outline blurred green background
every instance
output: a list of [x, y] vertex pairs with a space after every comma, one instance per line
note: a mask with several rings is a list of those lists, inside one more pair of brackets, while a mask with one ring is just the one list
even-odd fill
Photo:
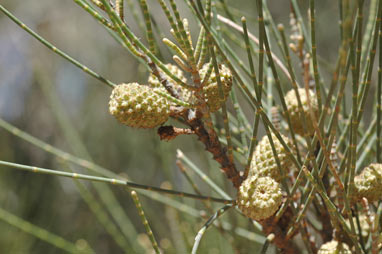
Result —
[[[1, 13], [0, 18], [0, 117], [26, 132], [56, 147], [82, 158], [92, 158], [94, 162], [123, 176], [128, 175], [134, 182], [157, 186], [167, 182], [176, 190], [194, 192], [175, 164], [176, 149], [180, 149], [234, 198], [235, 193], [203, 146], [193, 136], [181, 136], [170, 142], [161, 142], [155, 130], [138, 130], [123, 126], [108, 114], [108, 101], [111, 89], [83, 72], [47, 49]], [[148, 75], [146, 69], [114, 40], [94, 19], [72, 1], [48, 0], [1, 0], [0, 3], [38, 33], [56, 46], [98, 73], [116, 83], [135, 82], [146, 83]], [[53, 176], [28, 173], [0, 167], [0, 206], [7, 211], [79, 245], [89, 244], [97, 253], [124, 253], [99, 223], [79, 194], [72, 180]], [[207, 218], [190, 216], [141, 195], [143, 207], [159, 243], [165, 253], [183, 253], [192, 246], [194, 237]], [[60, 170], [69, 169], [79, 172], [87, 172], [75, 166], [64, 164], [48, 153], [0, 128], [0, 160]], [[317, 15], [318, 53], [324, 61], [323, 74], [329, 81], [331, 66], [337, 56], [339, 35], [337, 4], [332, 1], [317, 1]], [[61, 253], [62, 251], [0, 220], [0, 253]], [[130, 219], [137, 233], [130, 240], [144, 246], [149, 244], [137, 212], [128, 192], [123, 188], [113, 186], [112, 190]], [[221, 234], [214, 228], [207, 232], [202, 242], [201, 253], [233, 253], [229, 236]], [[253, 1], [231, 1], [233, 14], [237, 10], [242, 11], [248, 19], [249, 30], [257, 34], [256, 9]], [[282, 22], [289, 31], [289, 1], [274, 1], [267, 1], [276, 23]], [[141, 31], [142, 19], [137, 1], [132, 1], [140, 20], [136, 20], [131, 10], [126, 5], [126, 22], [144, 42], [145, 35]], [[147, 1], [161, 31], [169, 38], [169, 25], [156, 1]], [[195, 41], [199, 27], [182, 0], [177, 1], [182, 15], [189, 18]], [[234, 244], [242, 253], [250, 253], [250, 248], [256, 248], [256, 244], [238, 236]], [[173, 198], [192, 207], [205, 209], [200, 201]], [[193, 177], [204, 194], [217, 196], [197, 177]], [[233, 209], [226, 216], [239, 225], [243, 219]], [[162, 51], [165, 61], [170, 61], [172, 55], [162, 46]], [[238, 52], [246, 62], [245, 51], [230, 43]], [[98, 195], [87, 181], [88, 190], [99, 200]], [[306, 1], [299, 1], [302, 9], [306, 10]], [[140, 247], [131, 252], [147, 252]], [[240, 34], [232, 32], [240, 41]], [[153, 252], [148, 246], [147, 253]]]

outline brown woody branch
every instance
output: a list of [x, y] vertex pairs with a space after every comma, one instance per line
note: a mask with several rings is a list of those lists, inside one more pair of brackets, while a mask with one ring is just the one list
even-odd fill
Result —
[[[220, 165], [222, 170], [225, 174], [228, 179], [232, 182], [235, 188], [239, 188], [242, 182], [242, 179], [234, 163], [230, 161], [227, 155], [227, 149], [222, 147], [217, 135], [210, 135], [204, 125], [200, 118], [193, 118], [187, 121], [187, 122], [191, 128], [198, 137], [201, 142], [205, 145], [206, 150], [213, 154], [213, 159], [217, 161]], [[214, 130], [211, 131], [215, 132]]]
[[266, 235], [274, 234], [274, 239], [273, 237], [272, 243], [278, 247], [281, 251], [281, 253], [287, 254], [291, 254], [296, 253], [297, 247], [287, 238], [287, 234], [288, 226], [290, 222], [290, 218], [294, 217], [293, 216], [293, 213], [290, 207], [288, 207], [284, 214], [276, 224], [273, 216], [259, 222], [262, 226], [263, 228], [262, 232]]

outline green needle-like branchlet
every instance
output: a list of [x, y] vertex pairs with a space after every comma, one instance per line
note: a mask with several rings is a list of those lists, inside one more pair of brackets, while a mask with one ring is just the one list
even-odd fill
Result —
[[253, 61], [252, 56], [250, 44], [248, 37], [247, 24], [246, 20], [243, 16], [242, 18], [242, 23], [244, 34], [243, 32], [245, 42], [248, 60], [249, 65], [251, 73], [252, 82], [253, 82], [254, 89], [256, 92], [258, 100], [261, 100], [261, 95], [262, 91], [261, 87], [258, 86], [255, 70]]
[[84, 72], [92, 76], [102, 82], [111, 87], [114, 87], [115, 85], [114, 83], [104, 78], [92, 70], [71, 57], [53, 45], [35, 32], [23, 23], [16, 17], [1, 5], [0, 6], [0, 11], [4, 13], [6, 15], [19, 26], [39, 41], [44, 45], [55, 53], [59, 55], [73, 64]]
[[234, 200], [230, 200], [203, 196], [177, 191], [139, 184], [123, 180], [119, 180], [114, 178], [108, 178], [89, 175], [68, 172], [36, 167], [19, 164], [4, 161], [0, 161], [0, 165], [28, 171], [35, 173], [55, 175], [60, 176], [91, 181], [102, 182], [115, 185], [119, 185], [128, 187], [165, 193], [171, 195], [175, 195], [203, 200], [223, 203], [232, 204], [236, 202]]
[[115, 9], [122, 21], [124, 21], [124, 0], [116, 0], [115, 3]]
[[[155, 38], [154, 37], [151, 23], [151, 19], [147, 4], [146, 0], [140, 0], [141, 10], [142, 8], [143, 15], [145, 22], [146, 30], [146, 34], [147, 40], [149, 44], [149, 48], [152, 53], [155, 54], [156, 52]], [[122, 21], [124, 20], [121, 17]]]
[[181, 57], [182, 60], [187, 61], [187, 56], [183, 51], [182, 49], [181, 49], [174, 43], [168, 39], [167, 38], [163, 38], [163, 43], [173, 51], [174, 51], [174, 53], [180, 57]]
[[113, 25], [100, 14], [90, 5], [88, 5], [85, 1], [81, 0], [74, 0], [74, 2], [78, 4], [80, 6], [97, 20], [103, 25], [113, 30], [115, 30], [114, 29]]
[[378, 32], [379, 38], [379, 58], [378, 73], [377, 94], [376, 93], [377, 99], [377, 108], [376, 106], [377, 114], [377, 125], [376, 123], [377, 129], [376, 152], [377, 158], [377, 162], [380, 163], [382, 162], [382, 151], [381, 147], [382, 137], [382, 123], [381, 119], [382, 111], [382, 59], [382, 27], [381, 25]]
[[[294, 132], [292, 127], [291, 122], [287, 108], [285, 102], [284, 96], [281, 87], [280, 81], [271, 53], [270, 45], [267, 36], [264, 24], [260, 28], [264, 36], [264, 42], [265, 52], [268, 58], [269, 63], [272, 70], [272, 74], [273, 74], [276, 86], [280, 99], [283, 110], [287, 120], [291, 135], [294, 146], [297, 147], [297, 143]], [[258, 4], [260, 6], [259, 11], [259, 19], [263, 19], [263, 11], [261, 7], [262, 5], [259, 1]], [[297, 149], [296, 151], [297, 159], [301, 164], [301, 157]], [[261, 24], [260, 21], [259, 24]]]
[[228, 151], [228, 155], [231, 162], [233, 163], [234, 160], [233, 155], [233, 149], [230, 130], [226, 104], [225, 99], [223, 88], [223, 85], [220, 77], [219, 68], [216, 57], [214, 48], [213, 45], [210, 51], [211, 56], [213, 65], [213, 70], [214, 68], [217, 83], [219, 92], [220, 102], [222, 107], [223, 119], [224, 126], [226, 138]]
[[156, 240], [154, 236], [150, 226], [148, 220], [147, 220], [143, 210], [137, 194], [134, 190], [133, 192], [132, 190], [131, 195], [134, 201], [136, 207], [141, 218], [143, 224], [145, 228], [147, 234], [154, 249], [156, 254], [160, 254], [161, 253]]
[[195, 236], [195, 241], [192, 250], [192, 254], [196, 254], [201, 240], [205, 232], [214, 222], [217, 219], [221, 216], [228, 210], [233, 207], [232, 204], [228, 204], [221, 208], [212, 216], [211, 216], [201, 229], [199, 231], [196, 237]]
[[354, 245], [356, 249], [357, 253], [360, 253], [360, 246], [356, 238], [355, 232], [348, 227], [343, 217], [337, 210], [335, 206], [322, 188], [322, 186], [318, 183], [317, 182], [312, 175], [305, 166], [304, 168], [303, 166], [303, 170], [305, 174], [308, 179], [314, 186], [317, 190], [323, 199], [328, 208], [329, 212], [329, 214], [331, 214], [332, 219], [337, 221], [341, 226], [342, 228], [348, 235]]
[[310, 12], [311, 40], [311, 50], [312, 54], [313, 70], [315, 85], [316, 90], [317, 94], [317, 98], [318, 104], [319, 114], [321, 114], [322, 110], [322, 104], [323, 106], [320, 85], [320, 79], [318, 70], [317, 59], [317, 54], [316, 37], [316, 33], [315, 24], [316, 20], [315, 15], [315, 0], [310, 0]]

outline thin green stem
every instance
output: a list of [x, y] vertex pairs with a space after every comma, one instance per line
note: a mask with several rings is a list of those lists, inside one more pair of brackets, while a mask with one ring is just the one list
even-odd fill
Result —
[[323, 199], [326, 205], [330, 215], [333, 220], [338, 222], [342, 227], [349, 237], [354, 245], [358, 253], [360, 251], [360, 247], [359, 243], [356, 238], [355, 232], [348, 227], [345, 220], [341, 214], [337, 211], [336, 206], [335, 206], [327, 195], [325, 191], [322, 187], [313, 176], [307, 169], [306, 167], [303, 167], [304, 172], [307, 177], [307, 178], [314, 186]]
[[114, 30], [114, 28], [112, 24], [96, 11], [91, 5], [87, 4], [87, 2], [82, 0], [74, 0], [75, 4], [76, 3], [91, 15], [98, 21], [103, 25], [113, 30]]
[[113, 87], [116, 85], [114, 83], [106, 79], [95, 72], [81, 63], [71, 57], [53, 45], [35, 32], [23, 23], [16, 17], [12, 14], [5, 8], [1, 5], [0, 6], [0, 11], [4, 13], [7, 16], [14, 22], [24, 30], [44, 45], [55, 53], [67, 60], [71, 63], [73, 64], [84, 72], [88, 74], [102, 82], [111, 87]]
[[[149, 44], [149, 48], [152, 53], [155, 54], [156, 50], [155, 38], [154, 37], [151, 23], [151, 19], [147, 4], [146, 0], [140, 0], [140, 4], [145, 22], [146, 30], [146, 34], [147, 40]], [[123, 20], [122, 17], [121, 19]]]
[[318, 109], [320, 115], [322, 111], [322, 100], [320, 88], [319, 82], [320, 84], [320, 79], [318, 70], [317, 59], [317, 55], [316, 53], [317, 49], [316, 42], [315, 21], [316, 23], [315, 16], [315, 0], [310, 0], [310, 15], [311, 35], [311, 51], [312, 53], [313, 71], [317, 95]]
[[[195, 89], [194, 87], [186, 84], [169, 70], [150, 50], [146, 48], [143, 44], [121, 20], [118, 15], [114, 12], [109, 3], [105, 0], [101, 0], [104, 5], [109, 16], [117, 30], [120, 36], [128, 47], [131, 53], [138, 56], [143, 58], [149, 65], [153, 63], [156, 65], [165, 73], [178, 84], [183, 87], [187, 88], [191, 90]], [[142, 52], [138, 52], [137, 50], [138, 49]], [[132, 45], [134, 42], [134, 48]], [[144, 56], [147, 55], [147, 57]]]
[[177, 158], [181, 160], [181, 161], [185, 163], [203, 180], [218, 194], [222, 197], [226, 199], [230, 199], [231, 197], [224, 191], [211, 180], [207, 175], [203, 173], [201, 169], [196, 166], [182, 151], [178, 149], [177, 152]]
[[124, 0], [116, 0], [115, 3], [115, 9], [122, 21], [124, 21]]
[[378, 32], [379, 40], [379, 58], [378, 73], [377, 94], [376, 93], [377, 99], [377, 109], [376, 107], [377, 113], [377, 133], [376, 148], [377, 162], [380, 163], [382, 162], [382, 151], [381, 147], [382, 135], [382, 124], [381, 120], [382, 110], [382, 27], [381, 25]]
[[134, 202], [142, 221], [142, 223], [144, 226], [147, 234], [154, 249], [156, 254], [160, 254], [161, 253], [158, 246], [157, 242], [154, 236], [148, 221], [145, 215], [138, 197], [137, 193], [134, 191], [131, 192], [132, 199], [133, 197]]
[[150, 186], [117, 179], [101, 177], [89, 175], [68, 172], [48, 169], [14, 163], [3, 161], [0, 160], [0, 165], [28, 171], [35, 173], [55, 175], [60, 176], [91, 181], [102, 182], [115, 185], [119, 185], [137, 189], [141, 189], [146, 190], [159, 192], [171, 195], [174, 195], [196, 199], [229, 204], [235, 203], [235, 200], [230, 200], [211, 197], [205, 196], [201, 196], [193, 194], [177, 191]]
[[247, 24], [246, 20], [243, 16], [241, 20], [242, 21], [242, 25], [244, 33], [243, 34], [245, 43], [249, 66], [250, 68], [252, 81], [254, 89], [256, 92], [258, 100], [260, 100], [261, 96], [262, 89], [258, 86], [255, 70], [253, 61], [252, 56], [251, 49], [248, 37]]
[[[263, 22], [259, 22], [260, 28], [260, 30], [263, 34], [264, 44], [265, 48], [265, 52], [267, 56], [269, 63], [270, 67], [271, 67], [279, 97], [281, 102], [282, 108], [288, 124], [290, 132], [294, 146], [297, 147], [297, 142], [294, 131], [293, 130], [290, 117], [285, 101], [280, 81], [278, 74], [276, 70], [275, 64], [272, 57], [270, 45]], [[258, 0], [259, 12], [259, 20], [263, 20], [263, 16], [262, 3], [260, 0]], [[300, 154], [298, 150], [296, 150], [297, 160], [297, 161], [301, 163], [301, 158]]]
[[192, 250], [192, 254], [196, 254], [201, 240], [205, 232], [214, 222], [217, 219], [221, 216], [228, 210], [233, 207], [232, 204], [228, 204], [221, 208], [215, 213], [211, 216], [199, 231], [196, 237], [195, 236], [195, 241]]
[[215, 53], [214, 47], [212, 46], [210, 50], [212, 61], [214, 68], [215, 74], [217, 78], [216, 79], [218, 86], [220, 101], [222, 107], [223, 119], [224, 126], [227, 144], [228, 152], [228, 157], [231, 163], [233, 163], [234, 159], [233, 158], [233, 149], [231, 137], [231, 133], [229, 125], [229, 121], [227, 111], [227, 109], [224, 96], [223, 87], [220, 77], [219, 69]]

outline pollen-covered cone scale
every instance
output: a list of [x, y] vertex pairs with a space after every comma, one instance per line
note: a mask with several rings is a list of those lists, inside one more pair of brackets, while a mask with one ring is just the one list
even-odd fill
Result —
[[136, 128], [153, 128], [162, 124], [168, 120], [170, 112], [170, 105], [167, 99], [155, 93], [153, 88], [135, 83], [130, 83], [128, 84], [120, 84], [114, 88], [110, 97], [109, 106], [109, 112], [114, 116], [122, 123], [128, 126]]

